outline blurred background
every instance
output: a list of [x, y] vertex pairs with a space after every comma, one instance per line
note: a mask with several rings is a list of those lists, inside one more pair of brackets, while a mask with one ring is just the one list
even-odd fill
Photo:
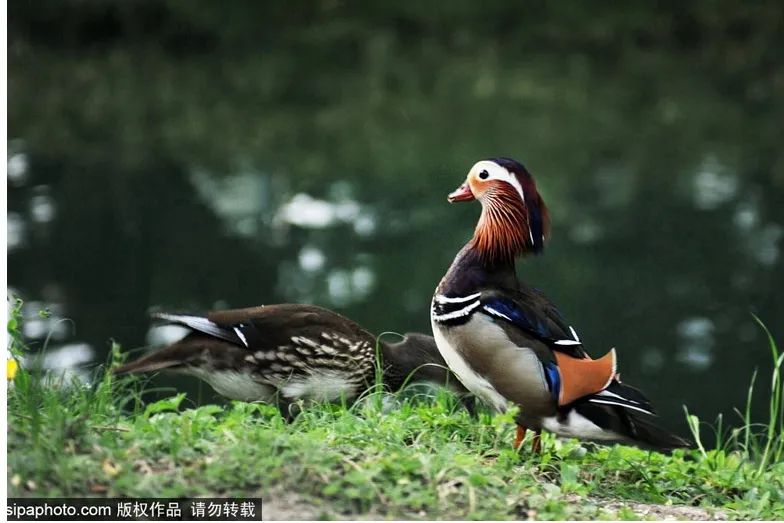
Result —
[[[595, 356], [617, 346], [623, 379], [646, 390], [670, 427], [684, 431], [682, 404], [708, 420], [743, 406], [753, 371], [761, 370], [754, 401], [763, 408], [772, 364], [766, 338], [751, 314], [756, 313], [783, 343], [784, 236], [784, 9], [780, 1], [640, 2], [529, 2], [487, 1], [353, 2], [340, 1], [262, 2], [72, 0], [44, 3], [9, 0], [8, 292], [25, 300], [24, 334], [44, 369], [70, 368], [78, 376], [105, 360], [113, 339], [127, 349], [162, 342], [165, 332], [151, 329], [146, 315], [153, 308], [195, 311], [279, 302], [316, 303], [342, 312], [372, 331], [429, 331], [428, 307], [433, 288], [474, 228], [480, 205], [447, 205], [446, 198], [477, 159], [505, 154], [523, 162], [535, 177], [553, 218], [552, 240], [544, 255], [518, 265], [519, 275], [551, 296]], [[194, 401], [211, 399], [204, 390]]]

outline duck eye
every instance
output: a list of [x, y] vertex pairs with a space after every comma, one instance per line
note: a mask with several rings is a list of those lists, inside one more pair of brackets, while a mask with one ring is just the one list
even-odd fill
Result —
[[484, 180], [488, 178], [489, 176], [489, 174], [487, 170], [482, 170], [478, 175], [480, 179]]

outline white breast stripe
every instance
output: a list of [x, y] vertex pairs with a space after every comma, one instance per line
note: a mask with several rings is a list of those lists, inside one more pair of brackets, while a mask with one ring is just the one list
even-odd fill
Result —
[[234, 329], [233, 329], [237, 335], [241, 340], [247, 349], [249, 346], [245, 336], [244, 335], [241, 331], [239, 327], [234, 327]]
[[561, 345], [581, 345], [581, 342], [573, 340], [558, 340], [554, 342], [556, 343], [554, 344]]
[[482, 293], [477, 293], [462, 297], [449, 297], [442, 295], [438, 295], [435, 297], [435, 301], [442, 304], [447, 303], [460, 303], [470, 301], [474, 299], [479, 297]]
[[432, 319], [436, 321], [443, 321], [456, 318], [462, 317], [468, 315], [480, 305], [480, 301], [476, 301], [461, 309], [448, 313], [440, 315], [432, 314]]

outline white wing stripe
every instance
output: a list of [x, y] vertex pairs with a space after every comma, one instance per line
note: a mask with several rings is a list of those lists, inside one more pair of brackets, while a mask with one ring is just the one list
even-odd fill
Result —
[[247, 340], [245, 336], [241, 331], [239, 327], [234, 327], [234, 331], [240, 339], [245, 346], [245, 347], [249, 347]]
[[506, 315], [494, 309], [487, 305], [484, 305], [483, 308], [484, 310], [492, 315], [505, 319], [511, 322], [513, 322], [513, 320]]
[[614, 393], [607, 390], [603, 390], [596, 395], [618, 398], [624, 401], [627, 401], [632, 403], [639, 404], [639, 402], [629, 399]]
[[226, 329], [204, 317], [189, 315], [183, 315], [164, 313], [157, 313], [152, 316], [162, 320], [187, 326], [192, 329], [236, 344], [236, 338], [233, 337], [231, 331]]
[[590, 403], [594, 403], [612, 405], [618, 406], [634, 410], [645, 413], [650, 415], [654, 415], [656, 414], [648, 410], [625, 403], [609, 400], [604, 400], [592, 398], [588, 400]]
[[569, 340], [556, 340], [558, 341], [553, 342], [558, 345], [581, 345], [581, 341]]

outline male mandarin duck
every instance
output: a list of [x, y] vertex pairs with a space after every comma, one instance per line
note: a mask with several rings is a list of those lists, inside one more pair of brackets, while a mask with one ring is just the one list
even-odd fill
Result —
[[515, 447], [519, 447], [527, 427], [535, 431], [533, 450], [540, 451], [539, 435], [543, 429], [561, 436], [598, 441], [628, 443], [643, 447], [667, 450], [690, 445], [686, 441], [652, 424], [650, 418], [654, 413], [649, 401], [638, 390], [619, 382], [614, 349], [596, 361], [587, 354], [574, 328], [567, 324], [554, 305], [539, 291], [519, 281], [515, 272], [515, 260], [518, 256], [541, 253], [549, 231], [548, 211], [531, 175], [519, 162], [508, 158], [494, 158], [476, 163], [471, 169], [464, 184], [448, 196], [449, 202], [480, 200], [482, 211], [473, 237], [460, 251], [435, 291], [431, 306], [431, 323], [437, 346], [449, 366], [468, 390], [497, 410], [504, 411], [510, 403], [520, 407]]
[[[285, 418], [291, 419], [293, 412], [290, 406], [300, 400], [353, 401], [375, 383], [376, 337], [352, 321], [334, 312], [317, 306], [297, 304], [278, 304], [243, 309], [211, 312], [205, 315], [157, 313], [153, 318], [185, 327], [190, 331], [183, 339], [114, 369], [116, 375], [166, 370], [194, 376], [207, 382], [220, 394], [231, 400], [276, 402]], [[384, 386], [393, 390], [399, 389], [408, 381], [426, 381], [446, 386], [456, 392], [465, 394], [465, 389], [449, 371], [431, 336], [410, 332], [398, 343], [379, 342]], [[473, 408], [470, 397], [463, 401], [468, 410]]]

